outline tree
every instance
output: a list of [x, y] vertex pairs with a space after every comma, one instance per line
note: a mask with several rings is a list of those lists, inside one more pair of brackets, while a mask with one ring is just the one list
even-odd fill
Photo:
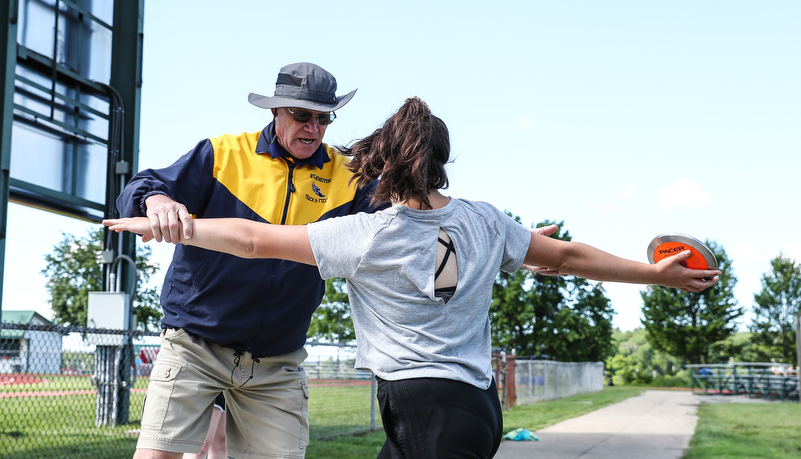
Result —
[[718, 268], [722, 273], [717, 284], [699, 293], [691, 292], [682, 292], [676, 289], [650, 285], [641, 295], [644, 301], [642, 322], [645, 327], [647, 339], [655, 349], [683, 359], [694, 364], [709, 363], [710, 350], [712, 345], [727, 338], [735, 331], [736, 325], [735, 320], [744, 314], [743, 308], [738, 307], [733, 292], [736, 280], [732, 272], [731, 263], [724, 250], [715, 243], [707, 240], [706, 245], [712, 250], [718, 262]]
[[[612, 352], [611, 337], [612, 330], [611, 319], [614, 313], [601, 285], [591, 285], [587, 280], [570, 276], [551, 276], [535, 275], [524, 269], [520, 269], [512, 273], [500, 272], [493, 287], [493, 299], [490, 309], [493, 346], [516, 350], [517, 354], [568, 361], [603, 361]], [[570, 241], [571, 237], [567, 231], [561, 233], [564, 222], [560, 222], [558, 231], [549, 237]], [[540, 227], [550, 225], [550, 220], [536, 225]], [[519, 222], [519, 217], [511, 216]]]
[[613, 354], [615, 349], [612, 337], [613, 333], [612, 318], [614, 311], [601, 283], [591, 285], [586, 279], [574, 278], [567, 284], [574, 291], [567, 297], [568, 301], [558, 312], [553, 323], [553, 334], [556, 339], [551, 344], [551, 354], [557, 359], [563, 361], [602, 361]]
[[[75, 326], [86, 326], [89, 291], [103, 291], [103, 268], [100, 258], [103, 247], [104, 229], [90, 230], [87, 236], [82, 238], [62, 233], [63, 238], [45, 258], [47, 265], [41, 272], [48, 278], [46, 286], [51, 298], [51, 307], [55, 314], [54, 323]], [[137, 270], [137, 290], [134, 296], [134, 315], [141, 329], [157, 329], [161, 314], [158, 291], [155, 287], [144, 287], [158, 269], [158, 265], [150, 264], [149, 259], [153, 251], [148, 247], [137, 246], [135, 263]]]
[[749, 329], [753, 334], [752, 338], [754, 342], [763, 346], [768, 353], [767, 358], [773, 358], [781, 362], [789, 363], [797, 361], [795, 324], [796, 316], [801, 310], [801, 265], [790, 259], [781, 255], [771, 260], [771, 272], [764, 274], [761, 281], [762, 285], [761, 291], [754, 296], [755, 303], [753, 309], [754, 317]]
[[[525, 269], [520, 269], [512, 273], [500, 272], [493, 286], [493, 298], [489, 311], [492, 328], [492, 346], [514, 349], [518, 355], [523, 355], [544, 357], [549, 354], [552, 347], [552, 324], [564, 299], [565, 278], [556, 276], [535, 276]], [[564, 240], [570, 237], [567, 233], [560, 235], [562, 222], [558, 231], [550, 236]], [[519, 223], [520, 217], [509, 215]], [[548, 221], [538, 226], [545, 226]]]
[[769, 361], [771, 354], [764, 345], [757, 343], [753, 338], [755, 334], [745, 331], [734, 333], [725, 339], [713, 345], [710, 352], [709, 363], [759, 362]]
[[325, 293], [321, 304], [312, 317], [307, 337], [312, 340], [321, 340], [332, 343], [349, 344], [355, 342], [355, 335], [350, 308], [348, 295], [346, 291], [346, 281], [342, 278], [326, 279]]
[[663, 386], [688, 386], [690, 382], [690, 371], [681, 369], [681, 363], [674, 357], [660, 351], [655, 350], [648, 340], [644, 329], [639, 328], [631, 331], [623, 332], [615, 330], [614, 335], [615, 354], [607, 360], [606, 369], [612, 376], [615, 384], [641, 384]]

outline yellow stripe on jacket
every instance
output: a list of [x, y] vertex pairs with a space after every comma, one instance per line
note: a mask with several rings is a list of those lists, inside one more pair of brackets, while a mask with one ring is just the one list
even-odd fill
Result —
[[356, 183], [348, 183], [352, 174], [346, 167], [349, 159], [324, 143], [324, 148], [331, 161], [326, 162], [321, 169], [311, 165], [296, 166], [292, 172], [293, 192], [289, 192], [289, 180], [290, 166], [282, 159], [273, 159], [268, 153], [254, 154], [260, 132], [235, 135], [224, 135], [210, 140], [214, 148], [214, 178], [234, 196], [269, 223], [280, 223], [286, 206], [287, 214], [285, 224], [304, 224], [318, 220], [327, 213], [351, 201], [355, 197]]

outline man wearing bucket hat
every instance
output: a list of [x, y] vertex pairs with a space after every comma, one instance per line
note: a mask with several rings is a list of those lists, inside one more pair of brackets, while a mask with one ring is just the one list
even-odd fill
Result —
[[[303, 458], [308, 440], [308, 389], [302, 363], [307, 356], [304, 346], [311, 316], [322, 300], [325, 285], [315, 267], [276, 259], [250, 260], [177, 244], [160, 296], [163, 309], [161, 349], [153, 368], [145, 402], [135, 458], [179, 458], [182, 453], [198, 453], [203, 443], [215, 398], [222, 390], [226, 399], [226, 441], [229, 456]], [[326, 127], [336, 119], [335, 112], [351, 100], [356, 90], [338, 97], [335, 77], [314, 63], [295, 63], [280, 69], [273, 97], [250, 93], [249, 103], [272, 112], [273, 119], [262, 131], [204, 139], [171, 166], [161, 169], [147, 169], [135, 175], [116, 201], [123, 217], [147, 216], [157, 240], [179, 242], [179, 234], [191, 239], [194, 218], [239, 217], [274, 224], [303, 224], [343, 215], [377, 210], [370, 202], [376, 184], [361, 188], [352, 183], [345, 156], [322, 142]]]

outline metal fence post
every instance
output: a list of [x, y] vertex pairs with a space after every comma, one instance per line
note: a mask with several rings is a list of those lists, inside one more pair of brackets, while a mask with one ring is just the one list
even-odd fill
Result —
[[503, 385], [502, 398], [502, 406], [504, 410], [509, 410], [508, 401], [508, 388], [507, 381], [508, 383], [507, 372], [507, 356], [505, 351], [501, 351], [501, 369], [500, 373], [501, 377], [501, 384]]
[[97, 397], [95, 426], [114, 426], [128, 423], [128, 410], [130, 403], [130, 388], [128, 382], [131, 375], [131, 362], [129, 346], [97, 346], [95, 354], [96, 360], [95, 380], [97, 385]]
[[371, 399], [370, 430], [374, 432], [377, 430], [376, 421], [376, 405], [377, 383], [376, 378], [374, 373], [373, 375], [371, 385]]
[[796, 368], [797, 387], [799, 395], [799, 400], [801, 403], [801, 312], [796, 315], [796, 321], [795, 325], [797, 354], [796, 359], [796, 363], [795, 370]]

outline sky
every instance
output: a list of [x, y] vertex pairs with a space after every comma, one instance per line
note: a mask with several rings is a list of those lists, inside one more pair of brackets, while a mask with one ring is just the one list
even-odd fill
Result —
[[[166, 167], [203, 139], [229, 133], [257, 132], [272, 120], [269, 113], [246, 102], [249, 92], [272, 96], [278, 70], [287, 63], [316, 62], [336, 76], [340, 94], [359, 89], [326, 132], [325, 143], [341, 146], [372, 132], [410, 96], [419, 95], [449, 127], [452, 146], [449, 196], [486, 201], [521, 218], [527, 226], [547, 220], [563, 222], [573, 239], [625, 258], [647, 263], [646, 247], [660, 233], [678, 232], [717, 243], [726, 251], [738, 281], [734, 291], [739, 305], [749, 310], [774, 257], [782, 255], [801, 261], [799, 182], [801, 163], [801, 3], [794, 1], [455, 1], [306, 1], [301, 8], [295, 2], [170, 0], [145, 2], [139, 169]], [[66, 234], [85, 236], [94, 225], [11, 203], [9, 211], [2, 309], [34, 309], [50, 319], [43, 259]], [[603, 283], [616, 314], [613, 325], [627, 331], [641, 326], [641, 285]], [[152, 244], [154, 261], [167, 270], [173, 246]]]

